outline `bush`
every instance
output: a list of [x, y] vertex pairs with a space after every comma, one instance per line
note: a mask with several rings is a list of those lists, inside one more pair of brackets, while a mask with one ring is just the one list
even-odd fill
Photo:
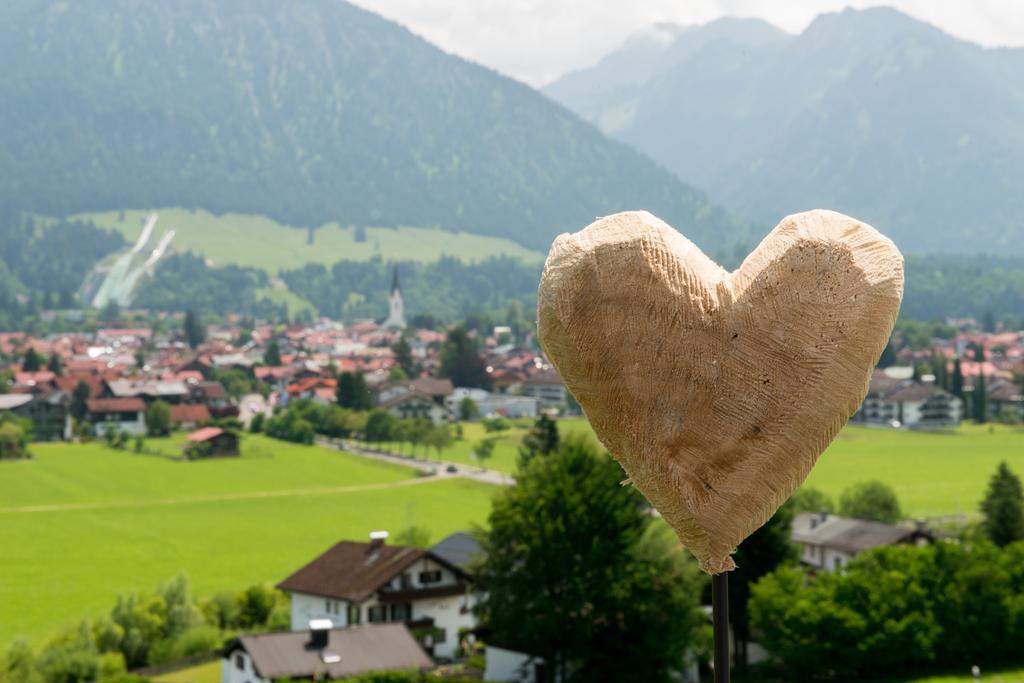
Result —
[[486, 418], [481, 421], [481, 423], [487, 433], [509, 430], [511, 426], [508, 420], [502, 417], [495, 417], [493, 418]]
[[888, 676], [934, 666], [960, 666], [964, 662], [978, 661], [993, 663], [1018, 661], [1024, 638], [1024, 543], [1011, 544], [1002, 550], [984, 541], [967, 546], [940, 542], [928, 547], [896, 546], [881, 548], [858, 555], [842, 573], [820, 573], [811, 581], [799, 570], [790, 567], [771, 573], [755, 584], [749, 610], [758, 641], [780, 659], [795, 680], [812, 679], [830, 671], [837, 678]]
[[7, 460], [21, 459], [29, 456], [28, 447], [28, 435], [23, 427], [13, 421], [8, 420], [0, 422], [0, 460], [9, 459]]
[[256, 413], [251, 417], [249, 428], [250, 432], [255, 433], [259, 433], [263, 431], [265, 417], [263, 413]]

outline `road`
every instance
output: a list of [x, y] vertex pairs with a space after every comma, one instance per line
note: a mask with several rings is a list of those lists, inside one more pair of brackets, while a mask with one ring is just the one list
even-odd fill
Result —
[[317, 438], [316, 443], [325, 447], [340, 450], [371, 459], [417, 469], [423, 472], [431, 473], [440, 478], [460, 477], [498, 486], [508, 486], [516, 483], [512, 476], [493, 470], [483, 470], [458, 463], [441, 460], [426, 460], [383, 452], [367, 448], [350, 441], [321, 438]]

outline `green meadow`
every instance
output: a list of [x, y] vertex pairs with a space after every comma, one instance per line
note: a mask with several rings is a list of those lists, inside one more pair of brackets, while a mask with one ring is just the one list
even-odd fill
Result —
[[[1024, 477], [1024, 429], [1003, 426], [966, 424], [954, 431], [935, 433], [847, 426], [821, 457], [805, 484], [820, 489], [836, 498], [850, 484], [863, 480], [878, 479], [892, 486], [897, 493], [905, 513], [911, 516], [932, 516], [957, 514], [976, 515], [988, 481], [1001, 460], [1006, 460], [1015, 471]], [[497, 437], [494, 455], [484, 466], [511, 474], [515, 469], [518, 444], [526, 430], [520, 427], [487, 435], [479, 424], [464, 424], [464, 440], [456, 442], [443, 456], [446, 460], [480, 466], [470, 453], [482, 438]], [[559, 420], [560, 433], [592, 433], [589, 424], [582, 418]]]
[[[373, 529], [396, 532], [413, 524], [429, 529], [432, 541], [486, 520], [494, 487], [459, 479], [417, 478], [413, 470], [378, 463], [328, 449], [295, 445], [251, 435], [245, 437], [242, 457], [189, 462], [112, 450], [102, 445], [34, 444], [32, 460], [0, 465], [0, 545], [4, 550], [0, 571], [0, 649], [21, 635], [36, 643], [84, 617], [94, 617], [109, 610], [120, 592], [152, 590], [157, 584], [184, 571], [199, 596], [242, 588], [255, 583], [278, 581], [339, 539], [364, 538]], [[171, 440], [156, 445], [164, 452], [175, 452], [176, 444]]]
[[[313, 244], [307, 244], [307, 230], [281, 224], [264, 216], [232, 213], [217, 215], [201, 210], [166, 208], [154, 210], [160, 215], [151, 242], [172, 227], [176, 232], [172, 245], [180, 251], [189, 250], [206, 258], [215, 265], [235, 264], [263, 269], [274, 275], [281, 269], [299, 268], [309, 263], [333, 264], [339, 260], [366, 260], [376, 256], [391, 260], [437, 261], [443, 254], [473, 262], [502, 254], [529, 260], [540, 260], [544, 256], [507, 239], [444, 231], [438, 228], [406, 227], [392, 228], [366, 227], [364, 242], [357, 241], [355, 227], [329, 223], [316, 229]], [[79, 214], [71, 218], [91, 220], [100, 227], [121, 232], [129, 243], [135, 242], [142, 230], [142, 222], [151, 210], [125, 210], [122, 217], [118, 211]]]

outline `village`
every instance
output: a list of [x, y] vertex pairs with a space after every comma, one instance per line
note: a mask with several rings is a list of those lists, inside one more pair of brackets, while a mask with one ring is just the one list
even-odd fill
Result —
[[[3, 441], [7, 458], [18, 456], [17, 443], [104, 440], [110, 447], [125, 448], [134, 439], [137, 453], [146, 453], [146, 438], [180, 433], [182, 459], [238, 456], [240, 436], [258, 431], [277, 438], [344, 449], [368, 459], [411, 463], [426, 475], [466, 477], [505, 486], [515, 481], [508, 473], [487, 473], [486, 453], [474, 454], [477, 467], [444, 460], [451, 429], [478, 420], [514, 420], [542, 425], [578, 415], [580, 411], [529, 332], [516, 339], [509, 327], [417, 329], [406, 324], [401, 290], [396, 271], [387, 318], [346, 324], [324, 319], [308, 324], [243, 326], [240, 318], [198, 328], [192, 314], [174, 320], [159, 335], [144, 327], [101, 327], [94, 332], [35, 337], [17, 333], [0, 334], [4, 384], [0, 402], [0, 421], [27, 434]], [[366, 539], [343, 538], [275, 585], [290, 602], [289, 629], [241, 635], [224, 647], [221, 681], [230, 683], [324, 676], [334, 678], [394, 669], [431, 670], [469, 661], [483, 662], [479, 674], [489, 681], [544, 681], [544, 659], [489, 640], [477, 619], [474, 574], [484, 551], [467, 528], [425, 548], [401, 545], [383, 528]], [[1024, 400], [1018, 380], [1024, 366], [1024, 334], [1007, 332], [981, 333], [967, 325], [964, 331], [925, 350], [901, 349], [872, 375], [867, 397], [850, 423], [883, 430], [949, 431], [965, 420], [1018, 423], [1024, 420]], [[892, 545], [925, 545], [951, 536], [923, 521], [863, 519], [837, 514], [833, 506], [806, 501], [792, 520], [790, 535], [801, 563], [811, 571], [841, 571], [861, 552]], [[440, 434], [436, 461], [416, 456], [415, 443], [432, 444], [430, 433], [410, 438], [414, 448], [408, 455], [381, 444], [400, 440], [395, 429], [373, 436], [382, 421], [364, 418], [334, 429], [315, 424], [308, 434], [293, 435], [289, 426], [271, 427], [309, 406], [337, 407], [389, 416], [390, 424], [415, 423]], [[682, 680], [699, 681], [695, 657], [688, 657]], [[754, 644], [748, 656], [753, 663], [768, 656]]]

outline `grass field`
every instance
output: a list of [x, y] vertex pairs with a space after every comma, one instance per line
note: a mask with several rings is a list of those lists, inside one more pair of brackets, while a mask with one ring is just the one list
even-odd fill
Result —
[[[980, 680], [986, 683], [1020, 683], [1024, 682], [1024, 669], [1014, 669], [988, 673], [983, 671]], [[969, 672], [962, 675], [954, 675], [909, 679], [902, 680], [898, 683], [970, 683], [976, 680]], [[200, 680], [195, 683], [205, 683]]]
[[[544, 256], [506, 239], [462, 233], [454, 233], [431, 228], [367, 228], [365, 242], [355, 242], [355, 229], [332, 223], [316, 229], [314, 244], [307, 244], [307, 231], [283, 225], [263, 216], [230, 213], [219, 216], [201, 210], [193, 211], [177, 208], [155, 210], [160, 216], [152, 240], [171, 227], [177, 232], [171, 246], [179, 250], [190, 250], [207, 258], [217, 265], [234, 264], [259, 268], [275, 274], [280, 269], [298, 268], [308, 263], [332, 264], [339, 260], [366, 260], [376, 255], [392, 260], [434, 261], [444, 254], [466, 260], [481, 260], [490, 256], [504, 254], [531, 260], [540, 260]], [[126, 210], [122, 221], [119, 212], [87, 213], [72, 217], [91, 220], [101, 227], [121, 232], [129, 242], [134, 242], [142, 231], [142, 219], [152, 211]]]
[[219, 659], [208, 663], [157, 676], [152, 679], [155, 683], [220, 683], [222, 671], [222, 661]]
[[294, 445], [247, 435], [241, 458], [186, 462], [110, 450], [100, 445], [41, 444], [33, 447], [34, 460], [5, 463], [0, 468], [0, 545], [5, 551], [0, 570], [0, 649], [19, 635], [37, 642], [70, 623], [108, 611], [119, 593], [135, 590], [149, 591], [163, 581], [185, 571], [199, 596], [281, 579], [333, 543], [344, 538], [364, 538], [373, 529], [397, 531], [412, 524], [429, 528], [433, 540], [485, 520], [495, 488], [483, 484], [455, 479], [440, 481], [416, 477], [409, 469], [376, 463], [327, 449]]
[[[1001, 426], [964, 425], [953, 433], [928, 433], [847, 426], [820, 459], [805, 484], [822, 490], [836, 498], [849, 484], [868, 479], [879, 479], [894, 487], [906, 514], [912, 516], [929, 516], [959, 514], [975, 515], [989, 479], [999, 462], [1005, 459], [1015, 471], [1024, 476], [1024, 430]], [[486, 462], [487, 468], [509, 473], [514, 472], [518, 444], [526, 430], [518, 428], [487, 436], [478, 424], [465, 424], [463, 428], [465, 436], [443, 455], [445, 459], [468, 464], [479, 465], [470, 455], [475, 443], [488, 436], [498, 437], [493, 458]], [[588, 423], [582, 418], [559, 420], [561, 434], [578, 432], [592, 434]]]

